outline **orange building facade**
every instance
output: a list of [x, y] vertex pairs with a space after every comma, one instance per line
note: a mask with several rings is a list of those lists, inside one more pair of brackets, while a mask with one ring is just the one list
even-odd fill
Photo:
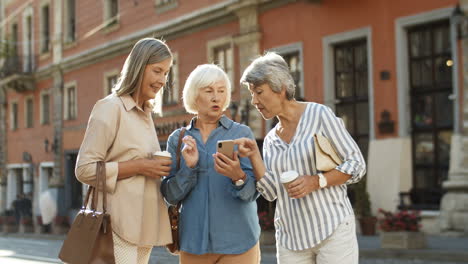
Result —
[[174, 65], [164, 96], [163, 117], [155, 116], [155, 125], [162, 145], [173, 130], [187, 123], [192, 117], [184, 111], [181, 98], [184, 82], [190, 72], [199, 64], [216, 62], [225, 69], [233, 83], [232, 105], [226, 114], [251, 127], [259, 143], [275, 122], [263, 120], [251, 105], [249, 92], [238, 84], [242, 72], [253, 58], [267, 51], [276, 51], [286, 58], [297, 86], [295, 98], [327, 104], [343, 119], [348, 129], [360, 146], [368, 161], [367, 186], [374, 214], [379, 207], [390, 210], [406, 205], [426, 212], [429, 227], [441, 228], [438, 222], [442, 198], [446, 191], [442, 183], [449, 180], [450, 162], [461, 154], [451, 146], [462, 139], [463, 129], [463, 74], [464, 45], [453, 13], [458, 0], [418, 0], [412, 1], [364, 0], [359, 2], [339, 0], [136, 0], [132, 1], [112, 0], [42, 0], [36, 1], [2, 0], [0, 6], [2, 53], [0, 60], [0, 141], [0, 211], [9, 210], [19, 194], [29, 195], [33, 202], [33, 215], [39, 217], [38, 196], [50, 188], [58, 198], [59, 215], [72, 217], [81, 204], [83, 188], [74, 176], [74, 165], [91, 110], [96, 101], [110, 93], [125, 59], [134, 43], [140, 38], [153, 36], [165, 39], [175, 55]]

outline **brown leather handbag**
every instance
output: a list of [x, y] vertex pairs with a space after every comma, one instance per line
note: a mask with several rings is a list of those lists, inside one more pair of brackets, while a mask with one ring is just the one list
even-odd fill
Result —
[[[59, 258], [66, 263], [75, 264], [115, 264], [113, 240], [110, 215], [106, 212], [106, 175], [104, 162], [101, 161], [96, 164], [96, 187], [89, 186], [83, 206], [77, 215], [69, 231], [59, 254]], [[101, 190], [102, 195], [103, 207], [102, 213], [97, 210], [98, 194]], [[92, 197], [91, 204], [89, 209], [86, 208], [92, 191]]]
[[[179, 231], [179, 220], [180, 214], [181, 202], [178, 202], [177, 205], [170, 205], [168, 209], [169, 219], [171, 227], [172, 238], [173, 242], [170, 244], [166, 245], [167, 250], [174, 255], [178, 255], [180, 250]], [[180, 132], [178, 141], [178, 145], [176, 150], [177, 170], [179, 170], [180, 166], [180, 150], [182, 142], [182, 139], [184, 136], [186, 128], [184, 126]]]

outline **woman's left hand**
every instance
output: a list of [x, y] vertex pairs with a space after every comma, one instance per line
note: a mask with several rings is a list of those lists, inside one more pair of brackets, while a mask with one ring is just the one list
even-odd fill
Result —
[[319, 189], [318, 175], [302, 175], [295, 180], [291, 183], [289, 185], [287, 189], [288, 195], [292, 198], [300, 198], [304, 197], [310, 193]]
[[243, 170], [241, 169], [237, 151], [234, 154], [234, 158], [233, 160], [229, 158], [225, 155], [221, 153], [217, 152], [218, 153], [213, 154], [214, 162], [214, 167], [217, 172], [225, 176], [230, 178], [232, 181], [236, 181], [243, 178], [244, 174]]

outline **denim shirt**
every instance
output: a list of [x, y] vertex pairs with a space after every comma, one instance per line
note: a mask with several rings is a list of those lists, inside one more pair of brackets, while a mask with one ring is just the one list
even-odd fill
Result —
[[191, 135], [196, 141], [199, 154], [198, 164], [193, 168], [187, 167], [182, 154], [180, 156], [180, 169], [176, 171], [176, 151], [181, 128], [175, 131], [169, 136], [167, 149], [171, 154], [173, 158], [172, 168], [169, 176], [162, 180], [161, 191], [167, 202], [174, 204], [182, 200], [182, 206], [180, 220], [180, 246], [182, 251], [194, 254], [214, 253], [219, 254], [241, 254], [253, 247], [259, 240], [260, 230], [257, 212], [256, 200], [259, 195], [256, 189], [256, 184], [249, 158], [240, 158], [241, 169], [248, 175], [243, 186], [237, 186], [227, 177], [216, 172], [214, 168], [214, 159], [211, 154], [216, 153], [217, 141], [245, 137], [254, 138], [251, 129], [222, 116], [216, 129], [212, 131], [207, 140], [206, 145], [202, 140], [200, 130], [195, 127], [195, 117], [187, 128], [185, 135]]

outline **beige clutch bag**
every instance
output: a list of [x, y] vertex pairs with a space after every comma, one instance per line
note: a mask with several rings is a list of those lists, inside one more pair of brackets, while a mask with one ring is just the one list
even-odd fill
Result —
[[343, 162], [327, 138], [321, 135], [315, 134], [314, 137], [315, 150], [316, 166], [317, 170], [322, 171], [329, 171], [335, 168]]

